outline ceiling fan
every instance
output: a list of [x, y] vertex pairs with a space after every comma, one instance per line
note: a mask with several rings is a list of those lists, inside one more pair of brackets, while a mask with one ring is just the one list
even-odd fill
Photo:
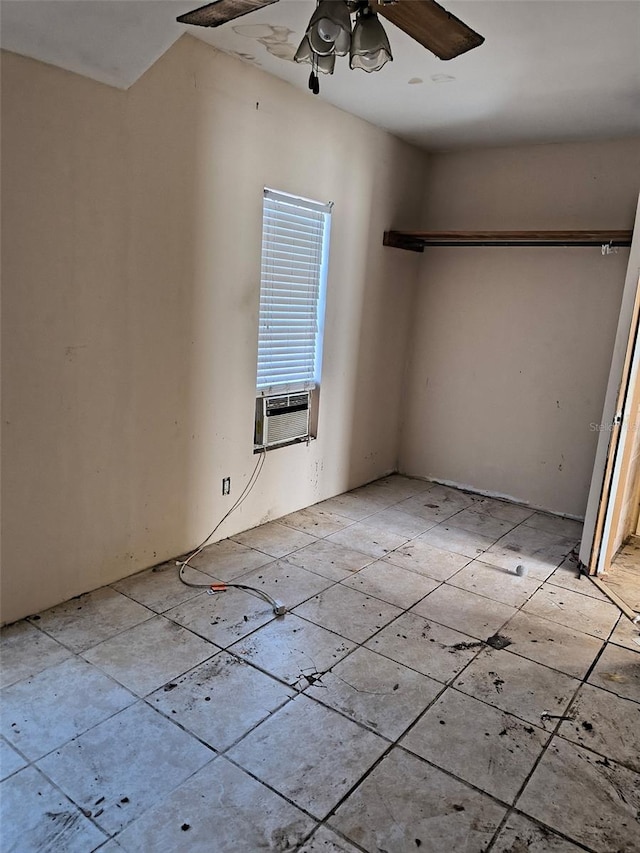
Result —
[[[335, 57], [350, 54], [350, 68], [360, 68], [368, 72], [380, 70], [392, 57], [388, 39], [378, 19], [378, 14], [397, 26], [442, 60], [452, 59], [482, 44], [485, 39], [433, 0], [319, 0], [294, 59], [312, 66], [309, 87], [315, 94], [319, 92], [318, 73], [333, 74]], [[279, 0], [213, 0], [215, 1], [178, 17], [177, 22], [206, 27], [215, 27], [274, 3]], [[351, 21], [352, 14], [356, 17], [353, 27]]]

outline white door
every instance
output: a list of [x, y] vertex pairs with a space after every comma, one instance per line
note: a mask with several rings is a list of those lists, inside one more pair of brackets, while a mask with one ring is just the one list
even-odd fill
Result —
[[625, 438], [623, 418], [640, 360], [640, 347], [636, 347], [640, 309], [640, 198], [636, 215], [636, 225], [633, 236], [606, 396], [600, 426], [600, 430], [579, 556], [582, 564], [588, 567], [591, 574], [603, 570], [602, 561], [611, 531], [612, 504], [622, 461], [621, 440]]

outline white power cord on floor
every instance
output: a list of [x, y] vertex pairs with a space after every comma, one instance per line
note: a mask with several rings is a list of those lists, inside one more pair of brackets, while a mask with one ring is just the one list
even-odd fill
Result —
[[237, 509], [250, 493], [257, 482], [264, 466], [266, 451], [262, 449], [255, 467], [243, 491], [237, 500], [229, 510], [220, 520], [201, 544], [183, 561], [175, 560], [178, 567], [178, 577], [183, 584], [190, 587], [207, 589], [210, 594], [223, 592], [230, 588], [242, 589], [261, 598], [269, 603], [272, 607], [275, 615], [280, 616], [286, 613], [286, 606], [271, 596], [265, 591], [239, 583], [215, 583], [209, 584], [193, 583], [186, 580], [184, 576], [184, 571], [189, 565], [191, 560], [200, 554], [225, 520]]

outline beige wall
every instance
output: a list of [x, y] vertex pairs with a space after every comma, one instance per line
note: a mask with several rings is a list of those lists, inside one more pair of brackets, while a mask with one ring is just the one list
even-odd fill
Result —
[[[382, 475], [396, 467], [401, 385], [411, 305], [419, 263], [417, 256], [382, 248], [383, 230], [415, 224], [424, 183], [425, 155], [382, 131], [186, 36], [126, 93], [11, 54], [2, 56], [4, 333], [3, 338], [3, 621], [11, 621], [185, 551], [198, 543], [239, 494], [255, 465], [252, 443], [259, 276], [262, 189], [265, 185], [334, 203], [321, 406], [318, 441], [268, 453], [262, 477], [248, 500], [217, 533], [224, 537]], [[232, 476], [232, 499], [220, 496], [221, 477]]]
[[[473, 248], [425, 249], [417, 295], [400, 454], [400, 470], [510, 496], [553, 511], [581, 516], [584, 512], [597, 440], [594, 425], [600, 421], [629, 250], [603, 257], [599, 248]], [[552, 145], [434, 155], [430, 159], [421, 227], [427, 229], [493, 229], [632, 228], [640, 171], [640, 140], [614, 142]]]

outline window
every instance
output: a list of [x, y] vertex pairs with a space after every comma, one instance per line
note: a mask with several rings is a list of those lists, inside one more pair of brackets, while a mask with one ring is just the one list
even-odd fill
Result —
[[259, 396], [312, 389], [319, 383], [322, 357], [322, 337], [330, 223], [332, 203], [326, 204], [264, 189], [257, 383]]

